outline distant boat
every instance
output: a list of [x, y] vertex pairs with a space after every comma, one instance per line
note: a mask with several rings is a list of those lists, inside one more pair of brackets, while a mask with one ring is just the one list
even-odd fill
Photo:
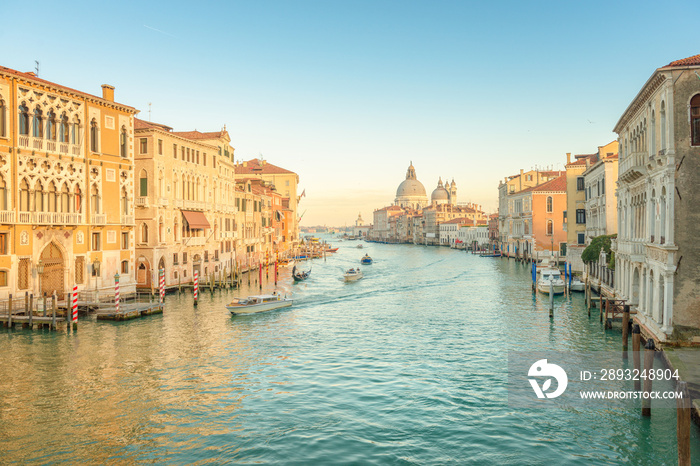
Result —
[[367, 253], [365, 256], [361, 258], [361, 263], [364, 264], [372, 264], [373, 260]]
[[304, 281], [310, 276], [311, 270], [310, 268], [308, 271], [298, 271], [295, 265], [292, 270], [292, 276], [295, 282], [296, 281]]
[[240, 298], [233, 301], [226, 306], [232, 315], [247, 314], [252, 314], [291, 306], [293, 303], [293, 299], [283, 298], [277, 294], [272, 294], [270, 295], [261, 295], [249, 296], [246, 298]]
[[497, 251], [495, 252], [484, 252], [480, 254], [479, 253], [479, 257], [501, 257], [501, 253]]
[[324, 251], [326, 252], [330, 252], [333, 253], [337, 252], [339, 248], [337, 247], [335, 248], [328, 248]]
[[363, 248], [363, 246], [361, 243], [357, 245], [356, 248]]
[[573, 277], [570, 284], [570, 290], [573, 291], [577, 291], [584, 292], [585, 290], [585, 283], [577, 277]]
[[344, 279], [346, 282], [355, 281], [359, 280], [359, 279], [363, 278], [363, 275], [359, 268], [357, 269], [351, 268], [344, 273]]

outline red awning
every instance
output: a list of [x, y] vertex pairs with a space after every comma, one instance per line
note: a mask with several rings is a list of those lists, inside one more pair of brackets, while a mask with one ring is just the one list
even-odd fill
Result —
[[190, 229], [200, 229], [211, 228], [210, 225], [205, 216], [202, 212], [195, 211], [181, 210], [182, 213], [189, 226]]

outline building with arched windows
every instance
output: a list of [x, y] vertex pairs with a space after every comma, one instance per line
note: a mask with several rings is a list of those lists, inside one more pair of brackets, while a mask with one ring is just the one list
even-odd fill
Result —
[[[101, 293], [114, 293], [114, 274], [121, 273], [121, 287], [127, 292], [134, 289], [134, 278], [128, 264], [134, 262], [132, 241], [134, 221], [133, 119], [137, 109], [115, 102], [113, 86], [102, 85], [102, 96], [91, 95], [40, 78], [33, 74], [0, 67], [0, 298], [29, 292], [37, 296], [56, 292], [60, 298], [75, 285], [82, 291], [92, 290]], [[126, 200], [128, 209], [120, 208], [120, 192]]]
[[700, 217], [700, 205], [697, 188], [700, 182], [700, 54], [684, 59], [675, 61], [654, 71], [619, 119], [613, 131], [618, 134], [619, 156], [617, 190], [618, 238], [612, 243], [615, 254], [615, 292], [637, 310], [636, 320], [642, 327], [643, 333], [661, 340], [689, 340], [700, 337], [700, 298], [697, 285], [700, 280], [700, 248], [697, 238], [697, 224]]

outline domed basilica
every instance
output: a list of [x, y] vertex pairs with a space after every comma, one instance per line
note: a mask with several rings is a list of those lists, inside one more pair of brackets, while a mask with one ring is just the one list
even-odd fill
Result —
[[443, 185], [441, 178], [439, 179], [437, 188], [432, 192], [429, 204], [426, 191], [422, 183], [417, 180], [415, 169], [411, 161], [406, 174], [406, 178], [398, 187], [394, 204], [405, 209], [410, 209], [421, 210], [429, 205], [450, 204], [455, 205], [457, 189], [453, 179], [451, 183], [447, 182]]

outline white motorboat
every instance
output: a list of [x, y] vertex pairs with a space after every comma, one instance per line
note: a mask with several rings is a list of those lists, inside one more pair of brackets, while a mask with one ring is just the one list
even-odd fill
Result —
[[363, 275], [359, 268], [355, 269], [351, 268], [344, 273], [344, 280], [347, 282], [352, 281], [356, 281], [364, 277], [363, 276]]
[[577, 277], [573, 277], [570, 284], [570, 289], [571, 291], [575, 291], [584, 292], [585, 290], [585, 283]]
[[539, 271], [540, 276], [537, 281], [537, 290], [542, 293], [546, 294], [550, 294], [550, 287], [552, 290], [554, 295], [565, 293], [565, 285], [564, 281], [561, 277], [561, 272], [554, 264], [550, 264], [548, 267]]
[[249, 296], [246, 298], [239, 298], [228, 304], [226, 307], [233, 315], [244, 314], [252, 314], [291, 306], [294, 300], [275, 294], [269, 295], [259, 295]]

